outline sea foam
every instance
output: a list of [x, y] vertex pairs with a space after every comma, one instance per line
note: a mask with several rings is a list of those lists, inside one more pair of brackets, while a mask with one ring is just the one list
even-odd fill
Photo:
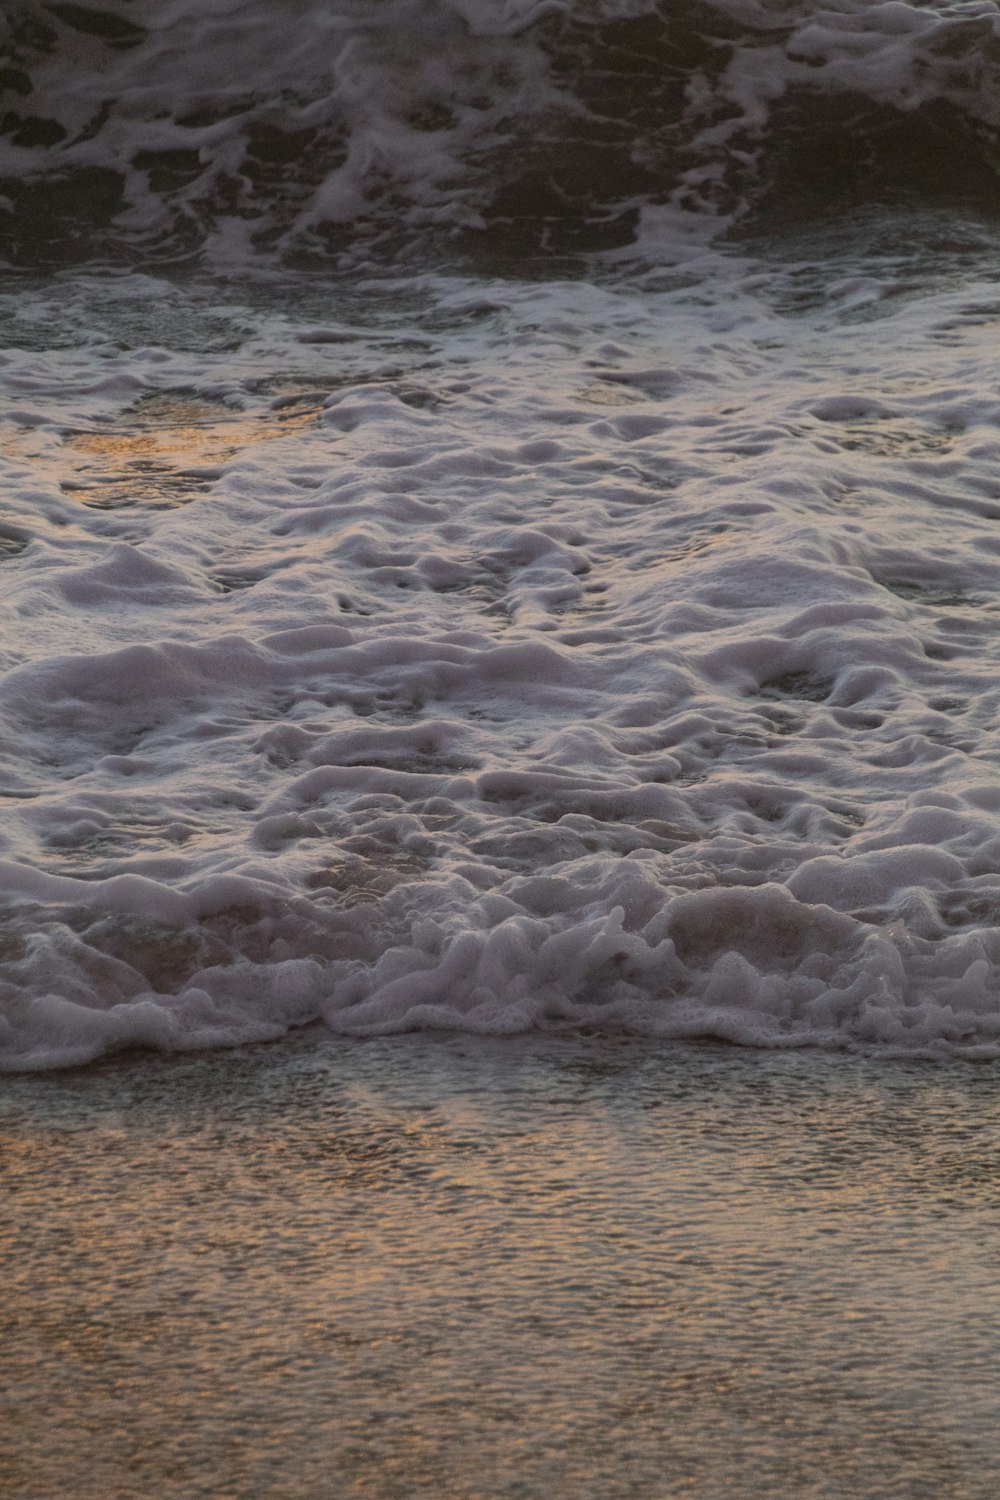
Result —
[[0, 836], [2, 1058], [7, 1069], [79, 1063], [119, 1047], [201, 1048], [271, 1037], [314, 1020], [353, 1036], [437, 1027], [496, 1034], [569, 1028], [780, 1047], [814, 1045], [929, 1055], [995, 1056], [1000, 1045], [1000, 792], [995, 784], [996, 708], [991, 285], [973, 279], [908, 296], [903, 261], [868, 259], [875, 310], [840, 296], [852, 265], [828, 292], [788, 308], [810, 268], [679, 242], [684, 284], [658, 290], [648, 264], [588, 280], [293, 279], [286, 290], [96, 274], [24, 289], [5, 309], [5, 525], [0, 760], [8, 812]]

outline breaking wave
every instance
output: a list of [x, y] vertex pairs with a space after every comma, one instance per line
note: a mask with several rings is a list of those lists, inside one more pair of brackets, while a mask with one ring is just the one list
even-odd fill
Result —
[[203, 256], [231, 265], [253, 255], [306, 265], [365, 250], [455, 247], [494, 254], [601, 249], [628, 244], [648, 207], [666, 204], [715, 216], [723, 226], [766, 214], [798, 217], [900, 192], [995, 205], [1000, 92], [1000, 17], [992, 0], [944, 5], [847, 0], [831, 5], [739, 0], [298, 0], [277, 7], [262, 0], [152, 0], [84, 5], [25, 0], [8, 10], [2, 81], [7, 93], [0, 122], [0, 247], [13, 265], [65, 264], [107, 254], [167, 261]]

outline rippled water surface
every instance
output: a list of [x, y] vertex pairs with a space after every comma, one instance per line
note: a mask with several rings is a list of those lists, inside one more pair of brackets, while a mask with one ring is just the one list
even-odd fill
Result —
[[414, 1038], [351, 1044], [306, 1035], [282, 1047], [10, 1082], [0, 1103], [6, 1258], [0, 1483], [11, 1500], [218, 1497], [535, 1497], [539, 1500], [808, 1497], [985, 1500], [995, 1493], [1000, 1348], [997, 1342], [997, 1080], [985, 1072], [928, 1065], [601, 1043]]

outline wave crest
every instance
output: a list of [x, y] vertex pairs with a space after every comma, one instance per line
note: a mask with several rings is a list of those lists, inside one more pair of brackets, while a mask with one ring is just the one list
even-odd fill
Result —
[[362, 238], [429, 242], [486, 236], [499, 248], [596, 248], [628, 242], [644, 206], [669, 202], [729, 220], [775, 206], [801, 214], [866, 193], [904, 191], [992, 202], [1000, 103], [1000, 17], [992, 3], [922, 4], [757, 5], [740, 0], [590, 0], [574, 5], [547, 0], [361, 0], [333, 9], [323, 0], [302, 0], [277, 12], [259, 0], [77, 5], [35, 0], [8, 14], [2, 75], [7, 97], [0, 121], [0, 188], [7, 259], [17, 264], [64, 262], [107, 253], [173, 258], [208, 252], [215, 261], [265, 254], [295, 259], [344, 251]]

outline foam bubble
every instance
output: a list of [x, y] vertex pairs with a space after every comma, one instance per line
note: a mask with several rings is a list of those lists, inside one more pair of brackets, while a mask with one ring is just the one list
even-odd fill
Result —
[[[623, 269], [583, 281], [450, 277], [167, 283], [98, 273], [20, 289], [5, 316], [3, 479], [17, 516], [0, 534], [4, 653], [0, 681], [2, 1066], [34, 1068], [81, 1061], [120, 1047], [198, 1048], [269, 1037], [316, 1020], [350, 1036], [442, 1027], [496, 1034], [577, 1027], [666, 1038], [708, 1036], [748, 1045], [872, 1049], [941, 1057], [997, 1055], [1000, 906], [995, 661], [994, 286], [971, 269], [915, 284], [894, 251], [866, 269], [892, 289], [873, 317], [846, 299], [795, 298], [827, 268], [702, 248], [681, 283]], [[176, 450], [215, 456], [200, 490], [169, 506], [148, 475]], [[110, 441], [123, 444], [113, 493], [77, 489], [81, 469], [108, 475]]]

